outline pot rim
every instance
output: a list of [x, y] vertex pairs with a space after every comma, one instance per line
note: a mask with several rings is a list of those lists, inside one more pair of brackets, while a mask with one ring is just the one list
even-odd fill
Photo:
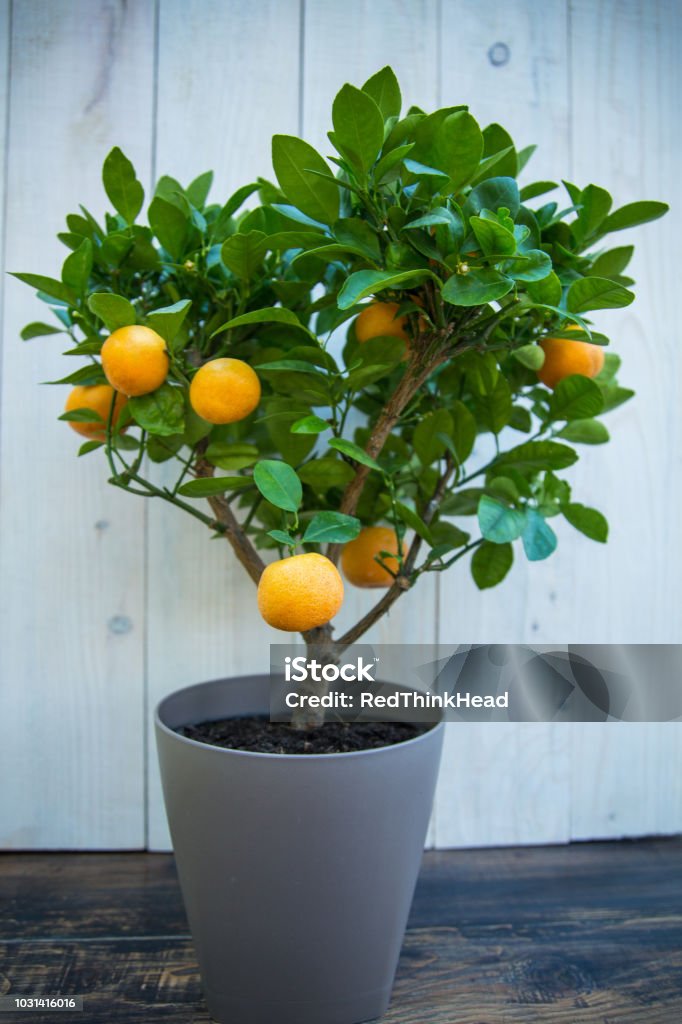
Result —
[[[181, 694], [222, 683], [229, 683], [232, 679], [247, 680], [262, 680], [270, 678], [268, 673], [253, 673], [248, 675], [218, 678], [180, 688], [164, 696], [157, 704], [154, 710], [154, 726], [174, 741], [220, 755], [267, 759], [273, 759], [279, 762], [287, 760], [304, 763], [313, 763], [318, 760], [345, 759], [384, 754], [388, 751], [396, 750], [424, 742], [438, 735], [444, 730], [445, 722], [442, 709], [434, 709], [440, 719], [431, 725], [426, 731], [411, 739], [378, 747], [354, 751], [315, 754], [275, 753], [234, 749], [221, 747], [180, 735], [176, 730], [168, 726], [161, 717], [166, 703]], [[413, 688], [399, 684], [388, 683], [396, 689], [405, 692], [420, 692]]]

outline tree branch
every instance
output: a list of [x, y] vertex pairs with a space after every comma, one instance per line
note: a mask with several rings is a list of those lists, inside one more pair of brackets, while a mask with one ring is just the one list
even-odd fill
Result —
[[[423, 539], [417, 534], [413, 540], [401, 570], [395, 581], [373, 608], [337, 641], [336, 646], [339, 650], [345, 649], [358, 639], [388, 611], [401, 595], [411, 588], [413, 582], [410, 577], [414, 569]], [[453, 458], [448, 452], [444, 471], [440, 476], [433, 494], [424, 511], [422, 518], [427, 527], [433, 521], [443, 498], [450, 478], [455, 468]]]
[[[207, 498], [217, 522], [220, 524], [238, 559], [256, 585], [265, 567], [264, 563], [234, 514], [227, 500], [219, 495]], [[199, 458], [195, 466], [197, 477], [208, 478], [214, 476], [214, 467], [203, 458]]]
[[[418, 390], [430, 375], [447, 357], [446, 351], [441, 350], [429, 359], [414, 351], [404, 374], [387, 403], [384, 407], [371, 431], [370, 436], [364, 451], [373, 459], [377, 458], [405, 408]], [[362, 464], [358, 464], [354, 477], [347, 485], [339, 506], [339, 512], [353, 516], [362, 493], [370, 468]], [[336, 564], [339, 558], [341, 545], [335, 544], [328, 547], [328, 557]]]

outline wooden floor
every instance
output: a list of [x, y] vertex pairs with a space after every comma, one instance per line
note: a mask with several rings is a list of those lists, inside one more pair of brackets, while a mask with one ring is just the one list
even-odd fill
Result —
[[[682, 1022], [682, 838], [541, 848], [439, 852], [426, 855], [400, 963], [392, 1005], [383, 1024], [667, 1024]], [[163, 854], [0, 854], [0, 994], [84, 995], [85, 1012], [51, 1015], [56, 1021], [207, 1024], [209, 1019], [201, 1000], [198, 976], [171, 857]], [[44, 1013], [0, 1014], [0, 1020], [48, 1020]]]

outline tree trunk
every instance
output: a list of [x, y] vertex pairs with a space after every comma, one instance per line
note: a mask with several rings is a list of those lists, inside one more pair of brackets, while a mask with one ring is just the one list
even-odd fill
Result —
[[[338, 666], [341, 654], [341, 650], [332, 637], [332, 627], [328, 624], [302, 634], [306, 643], [306, 658], [309, 662], [315, 660], [322, 666], [331, 664]], [[293, 729], [306, 731], [321, 727], [324, 723], [325, 709], [310, 707], [307, 703], [303, 706], [295, 708], [290, 722]], [[323, 679], [315, 680], [309, 677], [307, 681], [297, 686], [297, 694], [304, 698], [309, 696], [324, 697], [329, 693], [329, 682]]]

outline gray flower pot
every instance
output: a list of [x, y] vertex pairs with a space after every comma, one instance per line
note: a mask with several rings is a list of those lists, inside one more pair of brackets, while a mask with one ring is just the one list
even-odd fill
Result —
[[350, 1024], [380, 1017], [387, 1007], [421, 858], [433, 797], [443, 738], [442, 723], [417, 738], [385, 748], [334, 755], [275, 755], [226, 750], [183, 738], [173, 728], [234, 715], [269, 713], [269, 676], [249, 676], [209, 682], [178, 691], [159, 703], [155, 723], [165, 802], [185, 905], [200, 967], [205, 995], [211, 1015], [222, 1024]]

